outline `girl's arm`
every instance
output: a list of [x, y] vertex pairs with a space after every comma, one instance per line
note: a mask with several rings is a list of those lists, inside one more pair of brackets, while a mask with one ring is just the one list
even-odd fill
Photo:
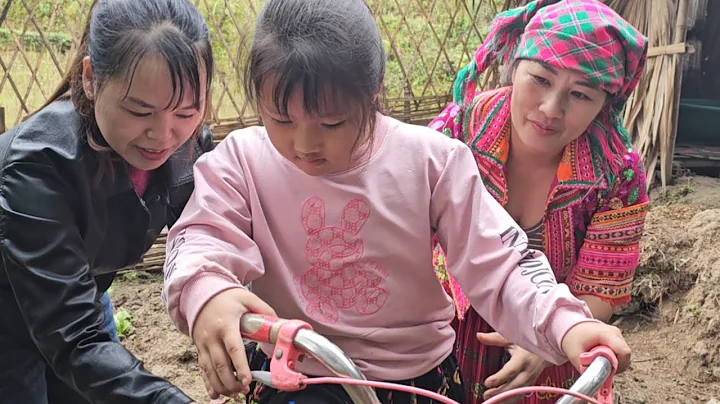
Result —
[[558, 284], [546, 258], [542, 253], [528, 249], [527, 237], [504, 209], [485, 189], [470, 149], [459, 141], [448, 155], [443, 166], [438, 166], [431, 204], [431, 219], [441, 246], [447, 255], [448, 270], [465, 292], [471, 304], [486, 321], [505, 338], [555, 364], [561, 364], [567, 360], [561, 346], [566, 332], [579, 322], [594, 321], [586, 305], [574, 297], [566, 285]]
[[252, 230], [251, 212], [248, 200], [248, 190], [233, 141], [229, 136], [212, 151], [203, 155], [194, 166], [195, 189], [181, 216], [168, 233], [166, 258], [164, 274], [165, 280], [162, 295], [174, 324], [183, 332], [191, 336], [195, 319], [207, 301], [219, 293], [232, 288], [242, 288], [265, 272], [260, 250], [251, 238]]
[[42, 155], [9, 164], [3, 168], [0, 180], [0, 250], [7, 278], [18, 306], [2, 308], [23, 318], [15, 327], [27, 327], [29, 337], [51, 368], [63, 382], [79, 392], [90, 402], [117, 403], [187, 403], [193, 401], [165, 380], [146, 371], [141, 362], [121, 345], [111, 340], [111, 336], [102, 329], [104, 315], [102, 305], [96, 300], [99, 296], [84, 250], [83, 240], [76, 224], [80, 220], [72, 204], [80, 197], [73, 191], [73, 187], [52, 164], [49, 157]]

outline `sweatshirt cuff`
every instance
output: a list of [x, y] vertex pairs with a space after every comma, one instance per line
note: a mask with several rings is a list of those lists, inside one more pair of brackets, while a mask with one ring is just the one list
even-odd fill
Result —
[[236, 281], [222, 274], [215, 272], [204, 272], [192, 278], [185, 286], [181, 295], [180, 305], [181, 313], [184, 313], [188, 323], [188, 332], [192, 338], [193, 327], [199, 313], [206, 303], [212, 298], [220, 293], [233, 288], [241, 288], [248, 289]]
[[551, 343], [556, 345], [557, 354], [560, 355], [555, 359], [559, 361], [555, 365], [560, 365], [567, 362], [567, 358], [562, 349], [562, 343], [566, 334], [570, 329], [578, 324], [585, 322], [601, 322], [593, 317], [586, 305], [581, 306], [562, 306], [555, 310], [550, 320], [546, 336]]

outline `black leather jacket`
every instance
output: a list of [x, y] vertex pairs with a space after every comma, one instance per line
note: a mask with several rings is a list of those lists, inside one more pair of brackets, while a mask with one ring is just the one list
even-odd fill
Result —
[[81, 134], [81, 119], [69, 101], [57, 101], [0, 137], [0, 272], [0, 341], [31, 341], [61, 380], [79, 392], [90, 402], [115, 403], [187, 403], [193, 401], [168, 382], [146, 371], [138, 359], [102, 331], [103, 309], [98, 301], [100, 296], [111, 284], [117, 270], [139, 261], [165, 227], [173, 225], [189, 198], [193, 188], [192, 165], [199, 155], [212, 148], [212, 134], [205, 128], [198, 141], [191, 140], [177, 151], [152, 179], [143, 198], [137, 196], [123, 161], [113, 162], [112, 179], [108, 172], [98, 185], [96, 173], [99, 169], [98, 153], [88, 146]]

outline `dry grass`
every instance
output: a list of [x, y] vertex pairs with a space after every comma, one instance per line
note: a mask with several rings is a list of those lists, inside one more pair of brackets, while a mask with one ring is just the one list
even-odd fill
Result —
[[[633, 136], [635, 147], [642, 155], [647, 167], [648, 187], [651, 185], [656, 165], [659, 157], [665, 157], [666, 153], [671, 152], [668, 145], [677, 121], [677, 113], [675, 109], [675, 92], [680, 88], [676, 80], [676, 69], [681, 68], [681, 60], [679, 55], [658, 55], [648, 58], [646, 72], [626, 106], [624, 113], [624, 123]], [[615, 9], [629, 22], [647, 36], [650, 47], [661, 47], [670, 45], [673, 40], [676, 17], [676, 2], [672, 0], [636, 0], [629, 2], [625, 0], [611, 0], [605, 2]], [[670, 168], [661, 163], [663, 173]]]
[[720, 265], [720, 245], [717, 241], [720, 231], [720, 180], [707, 177], [685, 177], [676, 179], [677, 184], [667, 187], [664, 192], [660, 187], [656, 187], [651, 191], [652, 208], [646, 220], [644, 236], [641, 242], [641, 255], [633, 286], [633, 297], [638, 301], [651, 304], [659, 303], [665, 297], [697, 288], [701, 278], [708, 277], [714, 266]]

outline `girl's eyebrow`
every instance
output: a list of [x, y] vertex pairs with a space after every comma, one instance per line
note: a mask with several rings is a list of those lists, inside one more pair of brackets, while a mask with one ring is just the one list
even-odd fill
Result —
[[334, 111], [327, 113], [323, 114], [319, 114], [320, 117], [326, 119], [339, 119], [344, 118], [348, 115], [347, 112], [343, 111]]
[[144, 108], [152, 109], [156, 109], [157, 108], [153, 105], [138, 98], [131, 96], [127, 96], [126, 99]]

